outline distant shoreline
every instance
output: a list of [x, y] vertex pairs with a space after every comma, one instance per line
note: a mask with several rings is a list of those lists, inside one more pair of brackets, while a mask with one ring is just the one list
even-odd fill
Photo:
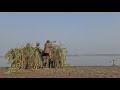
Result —
[[70, 54], [66, 56], [120, 56], [120, 54], [86, 54], [74, 55]]

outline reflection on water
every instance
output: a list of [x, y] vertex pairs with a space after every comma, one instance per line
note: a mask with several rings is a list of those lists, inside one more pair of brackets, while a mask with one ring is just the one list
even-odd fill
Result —
[[[115, 65], [120, 65], [120, 58], [119, 60], [120, 56], [67, 56], [67, 62], [66, 63], [77, 66], [109, 66], [113, 64], [109, 62], [114, 59], [114, 60], [118, 60], [115, 62]], [[9, 64], [8, 63], [8, 59], [7, 61], [4, 57], [0, 57], [0, 67], [6, 67], [11, 65]]]

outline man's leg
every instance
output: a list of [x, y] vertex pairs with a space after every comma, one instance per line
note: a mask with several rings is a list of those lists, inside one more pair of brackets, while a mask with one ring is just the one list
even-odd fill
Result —
[[51, 68], [51, 60], [49, 58], [49, 68]]
[[46, 56], [43, 56], [43, 67], [46, 67], [46, 58], [47, 60]]
[[46, 68], [49, 68], [49, 56], [47, 56], [46, 59]]

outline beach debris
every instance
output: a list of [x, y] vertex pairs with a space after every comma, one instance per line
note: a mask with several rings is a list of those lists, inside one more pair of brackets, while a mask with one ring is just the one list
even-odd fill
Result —
[[115, 61], [116, 61], [118, 60], [113, 60], [109, 62], [114, 64], [111, 65], [114, 66], [115, 66]]

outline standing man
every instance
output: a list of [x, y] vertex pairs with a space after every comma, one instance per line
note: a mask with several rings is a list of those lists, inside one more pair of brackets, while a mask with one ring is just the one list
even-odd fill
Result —
[[42, 58], [41, 52], [40, 49], [40, 43], [38, 42], [36, 42], [36, 45], [34, 54], [36, 59], [35, 58], [34, 65], [34, 69], [42, 68], [43, 67]]
[[49, 67], [50, 54], [52, 46], [52, 42], [51, 44], [50, 40], [47, 40], [47, 41], [44, 46], [44, 55], [43, 53], [44, 65], [45, 67]]

